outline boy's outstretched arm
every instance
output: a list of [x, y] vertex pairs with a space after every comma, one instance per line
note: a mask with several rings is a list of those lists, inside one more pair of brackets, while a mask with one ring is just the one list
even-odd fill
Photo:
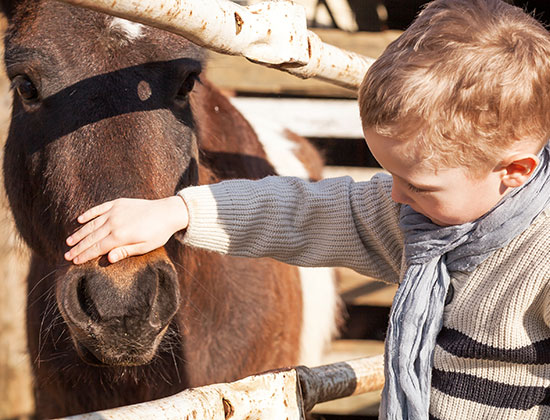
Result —
[[164, 245], [174, 233], [186, 228], [188, 224], [188, 210], [181, 196], [173, 196], [157, 200], [127, 199], [123, 198], [104, 203], [89, 210], [78, 217], [78, 222], [84, 225], [65, 241], [71, 248], [65, 255], [65, 259], [76, 264], [80, 264], [108, 253], [109, 262], [113, 263], [129, 256], [144, 254]]
[[310, 182], [294, 177], [267, 177], [260, 180], [234, 179], [214, 184], [188, 187], [178, 192], [178, 196], [153, 201], [130, 199], [119, 199], [94, 208], [79, 217], [82, 227], [66, 240], [71, 249], [64, 258], [79, 264], [106, 254], [110, 262], [116, 262], [128, 256], [146, 253], [163, 245], [175, 232], [182, 245], [234, 256], [255, 258], [270, 257], [289, 264], [311, 267], [344, 266], [370, 276], [393, 282], [398, 281], [403, 240], [399, 224], [399, 207], [391, 198], [392, 182], [390, 176], [380, 175], [367, 182], [356, 183], [349, 177]]

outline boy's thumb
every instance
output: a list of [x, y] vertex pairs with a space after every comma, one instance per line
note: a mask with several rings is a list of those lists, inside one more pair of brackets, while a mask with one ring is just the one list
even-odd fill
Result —
[[110, 263], [115, 263], [123, 259], [128, 257], [130, 255], [129, 252], [126, 247], [121, 247], [110, 251], [108, 255], [108, 259]]
[[148, 252], [142, 244], [133, 244], [131, 245], [123, 246], [112, 250], [109, 252], [108, 257], [109, 262], [114, 263], [131, 256], [140, 255], [144, 254]]

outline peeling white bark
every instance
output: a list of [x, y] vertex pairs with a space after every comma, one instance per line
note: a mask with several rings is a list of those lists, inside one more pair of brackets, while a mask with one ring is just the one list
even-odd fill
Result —
[[153, 419], [174, 420], [190, 419], [188, 420], [224, 420], [229, 417], [233, 420], [243, 420], [278, 419], [299, 420], [303, 419], [301, 408], [298, 404], [296, 371], [288, 371], [254, 376], [229, 384], [220, 384], [201, 387], [184, 391], [173, 396], [154, 401], [66, 418], [73, 420], [149, 420]]
[[257, 420], [274, 419], [305, 420], [305, 411], [310, 409], [317, 403], [381, 389], [384, 383], [383, 355], [311, 368], [301, 367], [251, 376], [232, 383], [211, 385], [187, 390], [173, 396], [154, 401], [66, 418], [66, 420], [146, 420], [160, 418], [167, 420], [191, 419], [196, 420], [223, 420], [227, 418], [234, 420]]
[[244, 7], [227, 0], [61, 0], [74, 5], [84, 7], [169, 31], [185, 37], [197, 44], [221, 53], [243, 56], [255, 62], [290, 73], [302, 78], [315, 77], [335, 84], [357, 90], [367, 69], [374, 60], [324, 43], [313, 33], [307, 30], [306, 15], [304, 7], [289, 0], [280, 0], [268, 1]]

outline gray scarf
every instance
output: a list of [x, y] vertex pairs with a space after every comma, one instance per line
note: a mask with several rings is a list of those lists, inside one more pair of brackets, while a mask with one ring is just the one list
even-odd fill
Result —
[[550, 142], [540, 153], [540, 163], [527, 183], [506, 195], [492, 210], [476, 221], [454, 226], [444, 227], [433, 224], [429, 219], [406, 206], [401, 207], [400, 224], [405, 236], [404, 252], [407, 270], [395, 296], [391, 312], [385, 350], [385, 370], [386, 380], [380, 410], [380, 419], [395, 420], [428, 420], [433, 351], [443, 322], [443, 311], [450, 278], [449, 272], [456, 271], [471, 272], [493, 252], [503, 247], [528, 228], [533, 221], [550, 203]]

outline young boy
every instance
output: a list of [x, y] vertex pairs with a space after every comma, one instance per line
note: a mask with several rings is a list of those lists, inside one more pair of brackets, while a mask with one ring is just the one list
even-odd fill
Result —
[[111, 262], [160, 247], [178, 230], [185, 244], [224, 253], [254, 257], [269, 256], [293, 264], [308, 266], [345, 266], [386, 281], [400, 283], [392, 309], [386, 344], [386, 381], [381, 408], [381, 419], [550, 419], [550, 145], [550, 36], [540, 24], [518, 9], [499, 0], [437, 0], [428, 5], [406, 32], [388, 48], [367, 73], [358, 96], [366, 141], [373, 154], [391, 176], [378, 175], [368, 182], [355, 183], [349, 178], [330, 179], [311, 184], [295, 178], [271, 177], [258, 181], [238, 180], [185, 189], [173, 197], [155, 201], [119, 199], [93, 208], [78, 218], [85, 225], [68, 239], [67, 259], [79, 264], [107, 253]]

